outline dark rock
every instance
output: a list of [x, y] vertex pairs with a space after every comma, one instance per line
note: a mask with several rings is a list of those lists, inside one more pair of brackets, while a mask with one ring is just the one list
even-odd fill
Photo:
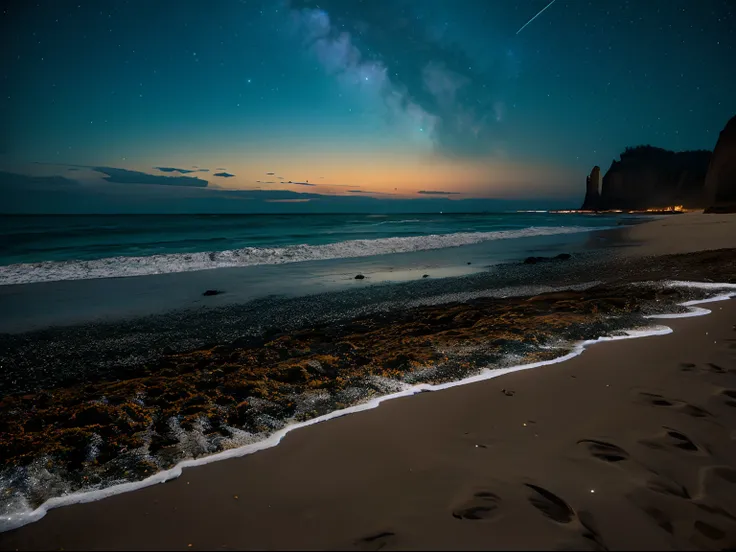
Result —
[[620, 155], [620, 160], [614, 160], [603, 178], [599, 202], [595, 208], [599, 210], [614, 209], [635, 209], [662, 208], [677, 205], [682, 205], [687, 208], [697, 208], [704, 207], [706, 203], [704, 191], [705, 179], [712, 153], [706, 150], [675, 152], [647, 145], [628, 148]]
[[565, 261], [570, 259], [571, 255], [566, 253], [562, 253], [557, 255], [553, 257], [549, 257], [537, 256], [528, 257], [522, 262], [525, 264], [536, 264], [542, 262]]
[[201, 295], [206, 296], [213, 296], [218, 295], [224, 293], [224, 291], [211, 289], [209, 290], [207, 290]]
[[361, 274], [359, 274], [355, 276], [356, 281], [357, 280], [360, 280], [365, 279], [365, 276]]
[[705, 181], [705, 193], [707, 200], [707, 213], [736, 213], [736, 116], [734, 116], [721, 132], [709, 165]]
[[595, 165], [590, 174], [586, 179], [586, 193], [583, 205], [581, 207], [582, 210], [592, 210], [597, 209], [600, 202], [600, 167]]
[[425, 274], [421, 277], [423, 278], [427, 278], [430, 276], [427, 274]]

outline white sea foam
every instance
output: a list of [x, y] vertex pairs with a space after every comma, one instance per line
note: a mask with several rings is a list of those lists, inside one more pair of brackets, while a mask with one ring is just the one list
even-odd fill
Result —
[[190, 253], [162, 254], [139, 257], [114, 257], [90, 260], [50, 261], [0, 266], [0, 285], [5, 285], [66, 280], [90, 279], [172, 273], [230, 267], [281, 264], [308, 261], [361, 257], [397, 253], [404, 253], [468, 245], [488, 241], [576, 233], [600, 229], [588, 227], [572, 226], [568, 227], [531, 227], [522, 229], [487, 232], [467, 232], [418, 236], [350, 240], [330, 244], [314, 245], [303, 244], [275, 248], [253, 247], [221, 251]]
[[[365, 411], [378, 407], [382, 402], [427, 391], [438, 391], [450, 388], [491, 379], [511, 373], [564, 362], [582, 354], [587, 347], [597, 343], [671, 334], [673, 330], [666, 326], [653, 326], [648, 328], [622, 331], [618, 335], [606, 336], [577, 343], [569, 353], [551, 360], [496, 369], [486, 368], [477, 374], [460, 380], [439, 384], [421, 384], [408, 386], [399, 391], [339, 410], [302, 422], [289, 424], [262, 440], [200, 458], [184, 460], [171, 469], [159, 472], [141, 481], [121, 483], [105, 488], [71, 493], [49, 499], [35, 510], [20, 501], [16, 513], [0, 517], [0, 532], [8, 531], [39, 520], [51, 509], [68, 505], [91, 502], [169, 481], [180, 476], [185, 468], [200, 466], [226, 459], [245, 456], [278, 445], [285, 435], [291, 431], [357, 412]], [[699, 309], [694, 305], [726, 300], [736, 296], [736, 285], [711, 283], [672, 281], [664, 284], [668, 286], [718, 290], [731, 288], [735, 291], [704, 299], [692, 301], [680, 304], [690, 309], [691, 317], [711, 313], [706, 309]], [[680, 313], [670, 315], [656, 315], [659, 317], [680, 318]]]
[[726, 300], [736, 297], [736, 284], [681, 281], [667, 281], [663, 283], [667, 287], [687, 287], [708, 290], [718, 290], [731, 289], [735, 291], [700, 300], [686, 301], [680, 305], [689, 308], [688, 312], [680, 313], [649, 315], [644, 318], [650, 319], [669, 319], [686, 318], [706, 315], [712, 312], [708, 309], [700, 308], [695, 305]]

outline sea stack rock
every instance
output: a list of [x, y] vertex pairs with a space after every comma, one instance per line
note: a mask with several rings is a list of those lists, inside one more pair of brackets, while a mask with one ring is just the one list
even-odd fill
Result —
[[720, 134], [708, 167], [705, 182], [705, 192], [708, 203], [707, 213], [736, 213], [736, 115], [726, 125]]
[[584, 202], [581, 208], [583, 210], [593, 210], [598, 208], [600, 197], [600, 167], [595, 165], [590, 174], [586, 179], [586, 193]]

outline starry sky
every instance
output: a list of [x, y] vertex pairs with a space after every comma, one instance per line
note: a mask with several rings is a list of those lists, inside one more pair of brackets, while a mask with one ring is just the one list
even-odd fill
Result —
[[736, 4], [731, 0], [557, 0], [518, 34], [518, 30], [548, 4], [549, 0], [131, 0], [14, 0], [2, 3], [0, 39], [0, 190], [9, 203], [2, 211], [43, 209], [47, 197], [62, 211], [66, 202], [126, 210], [132, 205], [186, 202], [204, 205], [217, 195], [219, 206], [248, 197], [307, 204], [322, 196], [423, 201], [436, 200], [509, 199], [577, 203], [584, 193], [585, 176], [596, 163], [605, 170], [626, 146], [649, 144], [674, 150], [712, 149], [723, 126], [736, 112]]

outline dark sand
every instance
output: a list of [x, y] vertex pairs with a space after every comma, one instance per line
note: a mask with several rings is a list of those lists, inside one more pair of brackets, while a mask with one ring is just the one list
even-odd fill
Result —
[[39, 522], [0, 536], [2, 549], [177, 549], [288, 548], [603, 549], [726, 549], [736, 544], [736, 301], [707, 304], [714, 312], [710, 316], [665, 321], [675, 330], [674, 334], [597, 345], [570, 361], [457, 388], [390, 401], [376, 408], [290, 433], [279, 446], [247, 457], [187, 470], [175, 481], [97, 502], [53, 510]]
[[[279, 446], [249, 456], [185, 470], [178, 480], [96, 502], [52, 510], [40, 522], [0, 535], [0, 549], [423, 549], [736, 549], [736, 300], [705, 305], [713, 315], [660, 322], [676, 330], [670, 335], [595, 345], [574, 360], [451, 389], [387, 402], [376, 408], [289, 433]], [[646, 254], [684, 253], [696, 246], [695, 242], [666, 239], [674, 231], [661, 223], [641, 226], [630, 238], [649, 244]], [[735, 234], [714, 218], [682, 235], [699, 234], [709, 248], [734, 247]], [[700, 222], [685, 214], [676, 218], [685, 226]], [[716, 228], [720, 239], [707, 241]]]

